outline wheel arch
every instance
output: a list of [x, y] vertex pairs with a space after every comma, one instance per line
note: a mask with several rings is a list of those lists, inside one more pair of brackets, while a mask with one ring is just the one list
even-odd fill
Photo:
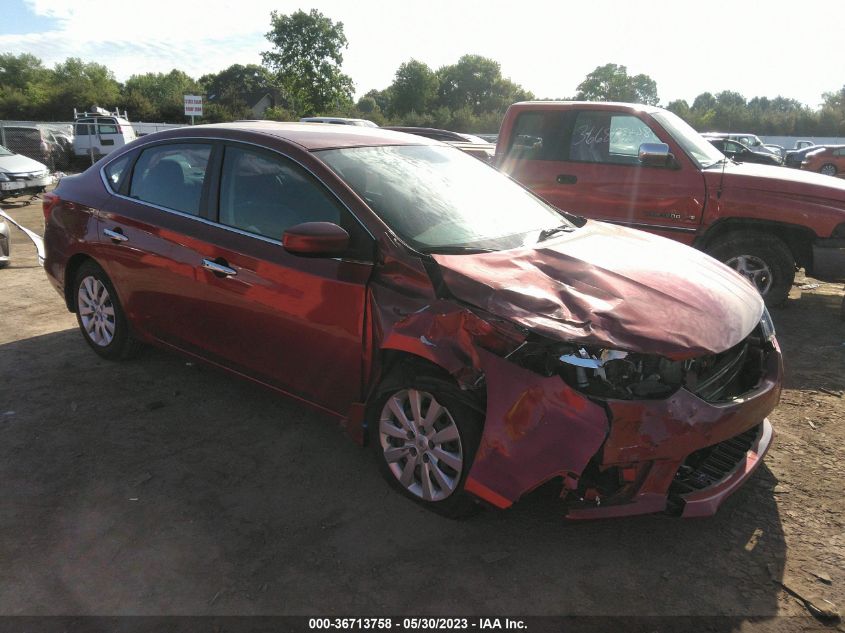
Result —
[[412, 351], [395, 346], [383, 346], [378, 352], [378, 366], [370, 381], [365, 402], [365, 411], [363, 423], [364, 437], [364, 444], [369, 443], [369, 420], [372, 413], [372, 407], [380, 395], [379, 388], [383, 381], [394, 372], [407, 372], [416, 375], [424, 373], [448, 382], [454, 387], [453, 395], [469, 406], [486, 414], [486, 385], [482, 379], [476, 388], [468, 389], [462, 387], [457, 377], [433, 353], [427, 353], [425, 349]]
[[79, 269], [85, 262], [90, 261], [102, 267], [96, 260], [87, 253], [76, 253], [68, 259], [64, 273], [64, 296], [67, 309], [71, 312], [75, 312], [76, 308], [76, 299], [73, 286], [73, 281]]
[[694, 245], [701, 250], [706, 251], [729, 234], [744, 233], [764, 233], [775, 236], [785, 243], [792, 254], [796, 264], [811, 271], [813, 264], [813, 258], [812, 245], [817, 236], [810, 228], [804, 226], [772, 221], [744, 218], [726, 218], [715, 222], [697, 239]]

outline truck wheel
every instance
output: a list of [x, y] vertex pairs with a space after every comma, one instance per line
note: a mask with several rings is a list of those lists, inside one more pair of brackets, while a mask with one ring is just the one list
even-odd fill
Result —
[[783, 241], [774, 235], [763, 233], [737, 233], [728, 235], [706, 250], [710, 255], [726, 264], [753, 283], [763, 297], [768, 306], [777, 306], [786, 301], [795, 276], [795, 262], [792, 253]]
[[368, 415], [370, 438], [382, 473], [389, 484], [405, 496], [442, 515], [452, 518], [461, 518], [474, 513], [480, 508], [473, 498], [462, 489], [480, 439], [482, 416], [454, 395], [459, 391], [454, 383], [426, 370], [418, 373], [408, 367], [398, 366], [382, 383]]
[[832, 164], [825, 164], [820, 168], [819, 172], [824, 175], [835, 176], [837, 173], [837, 167]]

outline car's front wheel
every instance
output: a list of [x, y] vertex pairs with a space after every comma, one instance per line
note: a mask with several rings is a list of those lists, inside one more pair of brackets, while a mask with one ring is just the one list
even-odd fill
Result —
[[114, 360], [132, 357], [139, 350], [140, 344], [132, 337], [123, 311], [112, 283], [101, 267], [91, 260], [81, 265], [75, 276], [74, 289], [75, 313], [83, 337], [92, 349], [103, 358]]
[[709, 254], [735, 270], [754, 285], [763, 297], [768, 306], [777, 306], [786, 301], [795, 276], [795, 263], [793, 255], [785, 243], [776, 236], [765, 233], [749, 233], [732, 233], [708, 248]]
[[836, 175], [838, 170], [836, 166], [832, 164], [825, 164], [819, 170], [821, 174], [832, 176]]
[[412, 375], [406, 370], [385, 380], [379, 390], [379, 395], [370, 410], [371, 441], [375, 449], [382, 473], [390, 484], [406, 496], [443, 515], [456, 518], [470, 514], [479, 507], [473, 498], [463, 491], [463, 487], [479, 441], [482, 415], [463, 400], [456, 385], [448, 380], [431, 374]]

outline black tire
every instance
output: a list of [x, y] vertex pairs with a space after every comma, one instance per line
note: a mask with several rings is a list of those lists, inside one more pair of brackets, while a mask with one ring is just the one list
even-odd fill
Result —
[[765, 292], [761, 292], [767, 306], [772, 307], [780, 305], [786, 301], [795, 277], [795, 261], [791, 251], [781, 239], [771, 234], [746, 232], [728, 234], [709, 247], [707, 251], [711, 256], [729, 265], [731, 261], [740, 256], [749, 256], [763, 262], [770, 272], [771, 282]]
[[832, 164], [825, 164], [819, 169], [819, 173], [821, 173], [825, 175], [836, 176], [838, 172], [836, 165]]
[[[482, 508], [474, 497], [464, 491], [465, 480], [470, 469], [480, 440], [483, 421], [483, 415], [474, 407], [469, 405], [464, 394], [445, 372], [438, 372], [435, 367], [419, 366], [416, 362], [397, 365], [380, 385], [368, 411], [369, 440], [379, 464], [380, 471], [390, 485], [406, 497], [439, 514], [451, 518], [464, 518], [477, 512]], [[432, 439], [445, 427], [454, 423], [459, 436], [459, 451], [462, 455], [462, 466], [459, 476], [447, 476], [447, 481], [455, 482], [453, 490], [445, 498], [429, 500], [422, 498], [423, 463], [413, 467], [414, 473], [411, 488], [405, 486], [394, 473], [385, 455], [387, 449], [403, 450], [392, 445], [383, 446], [381, 429], [382, 413], [388, 405], [388, 401], [395, 396], [401, 399], [410, 389], [429, 395], [447, 411], [448, 418], [441, 415], [428, 434]], [[444, 460], [442, 468], [437, 457], [428, 458], [429, 450], [419, 452], [420, 460], [424, 459], [429, 472], [430, 490], [435, 490], [435, 494], [442, 494], [447, 489], [438, 485], [434, 469], [438, 468], [438, 474], [457, 473]], [[433, 455], [442, 453], [444, 445], [453, 456], [456, 445], [454, 441], [437, 446], [429, 445]], [[427, 412], [432, 403], [422, 396], [420, 411]], [[385, 437], [386, 441], [410, 443], [414, 440]], [[401, 469], [408, 464], [409, 455], [406, 459], [392, 462]]]
[[[103, 269], [93, 261], [87, 261], [80, 266], [75, 276], [72, 296], [74, 309], [81, 334], [90, 347], [100, 356], [109, 360], [127, 359], [136, 355], [142, 346], [131, 334], [125, 315], [113, 285]], [[105, 332], [105, 328], [110, 324], [113, 334], [108, 342], [103, 335], [98, 342], [87, 328], [84, 320], [91, 318], [80, 300], [80, 290], [82, 285], [99, 282], [108, 294], [103, 301], [103, 309], [99, 316], [104, 327], [98, 329], [95, 325], [95, 332]]]

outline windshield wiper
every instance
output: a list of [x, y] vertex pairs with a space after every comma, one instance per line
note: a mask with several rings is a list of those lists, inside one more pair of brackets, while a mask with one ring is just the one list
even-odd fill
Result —
[[574, 231], [574, 228], [568, 225], [560, 225], [560, 226], [548, 229], [545, 229], [541, 231], [538, 238], [538, 242], [544, 241], [559, 233], [569, 233]]

